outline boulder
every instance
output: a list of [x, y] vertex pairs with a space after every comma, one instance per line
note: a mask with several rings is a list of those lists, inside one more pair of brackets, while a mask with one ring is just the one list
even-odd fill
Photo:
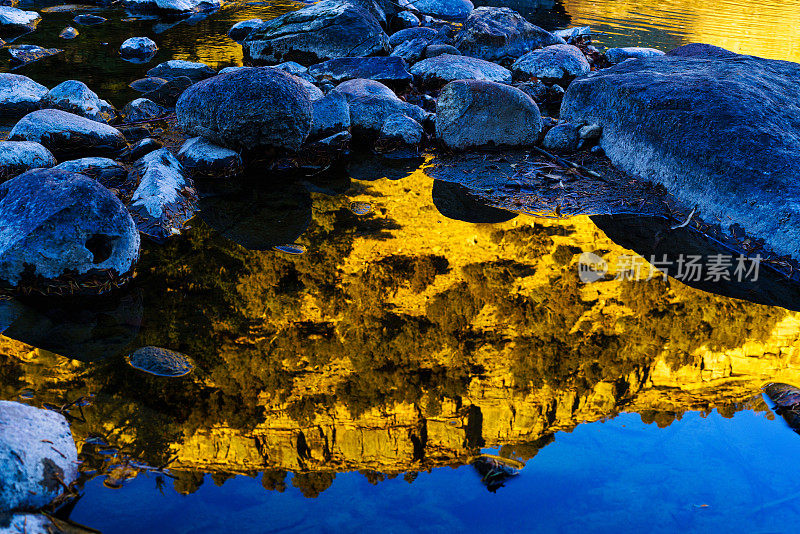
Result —
[[437, 39], [438, 33], [435, 29], [428, 27], [415, 27], [401, 30], [393, 34], [389, 38], [389, 45], [394, 48], [408, 41], [415, 39], [422, 38], [429, 42]]
[[515, 61], [511, 68], [513, 75], [516, 79], [525, 80], [536, 78], [546, 83], [568, 82], [576, 77], [587, 74], [591, 68], [585, 56], [577, 46], [563, 44], [557, 44], [529, 52]]
[[[316, 86], [313, 82], [308, 80], [307, 78], [316, 81], [314, 78], [306, 74], [306, 77], [291, 75], [292, 78], [303, 86], [309, 98], [312, 102], [324, 96], [324, 94], [321, 89]], [[227, 67], [222, 69], [219, 74], [226, 74], [246, 69], [252, 69], [257, 67], [241, 66], [234, 66], [232, 67]], [[263, 68], [268, 68], [280, 70], [289, 73], [289, 69], [278, 69], [278, 65], [274, 67], [260, 67]]]
[[127, 142], [119, 130], [108, 125], [57, 109], [45, 109], [32, 112], [20, 119], [10, 132], [9, 140], [32, 141], [40, 143], [53, 153], [57, 159], [72, 159], [90, 156], [117, 158], [125, 154], [128, 148]]
[[438, 56], [420, 61], [411, 68], [411, 72], [422, 86], [433, 88], [438, 88], [452, 81], [465, 79], [480, 80], [502, 83], [512, 83], [512, 72], [499, 65], [480, 59], [471, 57], [443, 54]]
[[0, 6], [0, 33], [4, 37], [14, 37], [26, 33], [34, 31], [41, 19], [38, 13], [33, 11], [25, 11], [9, 6]]
[[70, 484], [77, 479], [78, 471], [77, 451], [66, 417], [56, 412], [10, 401], [0, 401], [0, 512], [38, 509], [47, 505], [64, 492], [64, 484]]
[[350, 121], [353, 132], [362, 135], [374, 136], [379, 133], [384, 124], [389, 117], [396, 114], [403, 114], [422, 124], [429, 114], [417, 106], [400, 100], [389, 88], [379, 82], [371, 80], [356, 79], [340, 84], [331, 94], [338, 93], [344, 95], [348, 101], [350, 110]]
[[109, 189], [115, 189], [121, 187], [126, 181], [128, 174], [126, 167], [120, 163], [108, 158], [90, 157], [73, 160], [63, 162], [52, 168], [55, 170], [64, 171], [83, 175], [97, 181]]
[[416, 27], [420, 26], [420, 20], [415, 14], [408, 10], [404, 10], [397, 14], [395, 18], [393, 19], [392, 24], [393, 29], [404, 29], [409, 28]]
[[492, 82], [475, 80], [459, 80], [450, 83], [443, 88], [437, 102], [436, 121], [436, 134], [448, 148], [459, 150], [487, 145], [520, 147], [534, 145], [542, 128], [542, 119], [536, 103], [527, 95], [516, 88]]
[[311, 130], [308, 136], [309, 140], [315, 140], [327, 137], [336, 133], [349, 130], [351, 126], [349, 104], [344, 93], [333, 91], [323, 98], [313, 102], [313, 118]]
[[548, 150], [560, 152], [573, 152], [577, 149], [580, 138], [579, 134], [581, 125], [572, 123], [560, 123], [549, 129], [542, 142], [542, 147]]
[[191, 79], [185, 76], [180, 76], [170, 80], [154, 89], [143, 93], [142, 97], [153, 101], [161, 105], [169, 107], [175, 106], [180, 97], [192, 84]]
[[418, 154], [418, 147], [422, 142], [424, 135], [424, 130], [421, 124], [407, 116], [403, 114], [393, 114], [386, 119], [380, 131], [375, 147], [376, 152], [384, 154], [393, 154], [405, 157], [416, 157]]
[[551, 45], [564, 44], [564, 40], [527, 21], [517, 12], [505, 7], [479, 7], [472, 12], [457, 35], [455, 45], [464, 55], [501, 63], [509, 64], [530, 51]]
[[[413, 64], [417, 62], [422, 58], [429, 43], [425, 38], [417, 38], [405, 42], [394, 49], [390, 56], [401, 58], [409, 64]], [[409, 78], [411, 77], [409, 73]]]
[[220, 8], [223, 4], [223, 0], [155, 0], [155, 4], [158, 10], [168, 13], [182, 13], [199, 12], [212, 11]]
[[183, 144], [177, 156], [184, 169], [194, 177], [206, 177], [210, 178], [234, 176], [241, 173], [243, 166], [242, 158], [237, 152], [213, 144], [200, 137], [196, 137], [188, 140]]
[[23, 290], [33, 288], [39, 291], [63, 293], [90, 292], [96, 293], [111, 289], [109, 282], [110, 277], [118, 279], [131, 271], [138, 257], [139, 249], [139, 235], [127, 209], [108, 189], [88, 177], [68, 172], [49, 169], [38, 169], [26, 172], [0, 185], [0, 279], [4, 284]]
[[0, 73], [0, 120], [17, 118], [40, 108], [40, 103], [42, 99], [48, 92], [48, 88], [25, 76], [7, 73]]
[[156, 55], [158, 48], [156, 44], [152, 39], [145, 37], [132, 37], [123, 42], [120, 48], [120, 54], [123, 58], [130, 59], [150, 60]]
[[238, 22], [233, 25], [228, 32], [228, 37], [235, 41], [239, 42], [245, 39], [252, 31], [254, 29], [264, 23], [263, 19], [254, 18]]
[[412, 75], [408, 72], [406, 63], [399, 57], [373, 57], [361, 58], [349, 57], [347, 58], [338, 58], [311, 66], [308, 70], [309, 74], [318, 80], [330, 81], [336, 84], [349, 80], [358, 78], [375, 80], [385, 83], [392, 83], [407, 84], [413, 79]]
[[442, 44], [429, 44], [425, 49], [423, 54], [424, 58], [431, 58], [446, 54], [455, 55], [455, 56], [462, 55], [460, 51], [452, 45]]
[[189, 135], [204, 137], [213, 143], [236, 150], [267, 146], [296, 150], [301, 146], [311, 129], [312, 107], [308, 94], [296, 77], [272, 68], [253, 68], [220, 75], [193, 85], [181, 96], [176, 106], [177, 126]]
[[689, 205], [698, 204], [700, 215], [707, 221], [721, 220], [724, 226], [737, 223], [754, 236], [762, 238], [778, 253], [800, 257], [800, 191], [796, 178], [800, 173], [800, 100], [800, 64], [729, 53], [709, 56], [707, 48], [695, 47], [700, 55], [692, 56], [692, 49], [667, 56], [658, 56], [627, 61], [574, 81], [567, 90], [561, 109], [561, 119], [601, 125], [600, 145], [614, 165], [629, 173], [663, 184], [670, 193]]
[[131, 215], [141, 233], [159, 242], [179, 233], [198, 208], [198, 198], [192, 180], [185, 176], [182, 166], [169, 150], [162, 148], [149, 153], [136, 162], [131, 172], [139, 184], [134, 192], [129, 205]]
[[157, 150], [163, 146], [161, 142], [152, 138], [143, 138], [131, 146], [129, 157], [130, 161], [135, 161], [141, 158], [145, 155], [156, 150]]
[[68, 80], [51, 89], [42, 99], [40, 103], [42, 108], [50, 108], [57, 109], [85, 117], [94, 121], [108, 123], [114, 120], [117, 114], [115, 108], [105, 100], [101, 100], [85, 83], [75, 80]]
[[556, 30], [552, 32], [552, 34], [562, 39], [569, 44], [573, 43], [580, 37], [587, 37], [591, 36], [591, 30], [589, 26], [583, 26], [579, 27], [573, 27], [561, 30]]
[[144, 78], [138, 79], [129, 84], [129, 87], [138, 92], [143, 93], [153, 91], [157, 89], [166, 83], [168, 83], [166, 79], [154, 77], [148, 77]]
[[388, 38], [378, 22], [370, 12], [351, 3], [334, 0], [324, 0], [314, 4], [273, 19], [253, 30], [242, 43], [245, 55], [258, 63], [275, 64], [287, 61], [295, 61], [304, 65], [311, 65], [336, 58], [370, 56], [390, 52]]
[[406, 8], [434, 17], [447, 20], [465, 20], [473, 10], [474, 6], [470, 0], [400, 0], [398, 4], [401, 7]]
[[127, 123], [137, 122], [151, 119], [165, 115], [165, 109], [151, 100], [144, 98], [139, 98], [130, 102], [124, 106], [121, 113]]
[[48, 168], [53, 166], [57, 163], [54, 157], [42, 144], [26, 141], [0, 141], [0, 181], [4, 181], [20, 174], [28, 170], [38, 168]]
[[649, 57], [654, 57], [664, 55], [664, 52], [653, 48], [635, 47], [624, 47], [622, 48], [612, 48], [607, 50], [605, 55], [608, 62], [613, 65], [620, 63], [628, 59], [637, 59]]
[[193, 82], [197, 82], [211, 77], [217, 74], [213, 69], [203, 63], [180, 60], [169, 60], [154, 67], [147, 72], [147, 76], [172, 80], [181, 77], [187, 77]]
[[67, 26], [59, 33], [59, 37], [65, 39], [70, 40], [76, 38], [79, 34], [78, 30], [71, 26]]

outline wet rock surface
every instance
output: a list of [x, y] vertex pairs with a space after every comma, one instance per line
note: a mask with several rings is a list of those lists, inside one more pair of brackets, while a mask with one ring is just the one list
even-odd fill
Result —
[[22, 290], [33, 289], [44, 292], [99, 292], [112, 288], [110, 283], [129, 273], [137, 260], [139, 251], [139, 235], [125, 206], [110, 191], [90, 178], [69, 172], [45, 169], [29, 171], [0, 185], [0, 279], [7, 285]]
[[279, 70], [268, 68], [251, 68], [220, 75], [206, 81], [195, 84], [185, 92], [177, 103], [176, 112], [178, 127], [188, 134], [203, 137], [216, 144], [234, 149], [249, 149], [259, 146], [269, 146], [297, 150], [311, 130], [312, 108], [306, 91], [296, 78]]
[[31, 112], [19, 120], [10, 133], [9, 140], [32, 141], [42, 144], [55, 155], [57, 159], [73, 159], [81, 157], [94, 156], [115, 158], [125, 154], [128, 148], [126, 140], [117, 129], [102, 123], [60, 110], [48, 109]]
[[0, 512], [41, 508], [53, 501], [64, 492], [64, 484], [69, 485], [77, 479], [77, 452], [67, 420], [61, 414], [11, 401], [0, 401]]
[[503, 146], [523, 146], [535, 144], [542, 128], [541, 115], [535, 102], [527, 95], [518, 89], [508, 86], [491, 82], [472, 80], [460, 80], [451, 83], [444, 87], [437, 102], [436, 123], [437, 135], [447, 147], [462, 150], [468, 148], [488, 145]]
[[663, 184], [672, 193], [689, 203], [697, 203], [702, 214], [710, 218], [719, 217], [726, 226], [735, 222], [762, 238], [780, 254], [797, 256], [800, 239], [800, 215], [796, 207], [799, 191], [794, 178], [800, 171], [800, 164], [794, 155], [800, 148], [800, 108], [793, 96], [800, 86], [800, 65], [746, 56], [691, 57], [674, 55], [654, 57], [625, 62], [587, 77], [577, 79], [569, 86], [561, 110], [562, 119], [599, 124], [603, 130], [600, 145], [612, 162], [622, 170]]
[[0, 141], [0, 182], [18, 175], [28, 170], [38, 168], [48, 168], [56, 165], [56, 160], [52, 153], [39, 143], [24, 141]]
[[389, 52], [388, 38], [379, 23], [370, 12], [354, 4], [332, 0], [326, 0], [276, 18], [253, 30], [242, 43], [246, 56], [257, 62], [272, 64], [291, 60], [308, 66], [335, 58], [369, 56]]

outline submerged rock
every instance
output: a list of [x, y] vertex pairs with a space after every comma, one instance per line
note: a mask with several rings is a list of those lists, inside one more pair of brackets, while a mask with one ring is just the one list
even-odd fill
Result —
[[368, 11], [351, 3], [334, 0], [325, 0], [271, 20], [253, 30], [242, 43], [246, 56], [255, 61], [270, 64], [292, 61], [305, 65], [311, 65], [332, 59], [344, 57], [358, 57], [376, 55], [390, 52], [387, 36], [374, 16]]
[[629, 173], [663, 184], [669, 192], [690, 205], [697, 204], [704, 220], [723, 220], [723, 229], [736, 222], [779, 253], [800, 257], [800, 192], [796, 178], [800, 173], [800, 105], [796, 97], [800, 88], [800, 64], [732, 54], [710, 57], [701, 48], [702, 56], [658, 56], [628, 61], [573, 81], [568, 89], [561, 107], [561, 119], [601, 125], [600, 145], [614, 165]]
[[319, 81], [330, 81], [336, 84], [349, 80], [358, 78], [375, 80], [385, 83], [409, 83], [413, 77], [408, 71], [405, 63], [401, 57], [368, 57], [364, 58], [346, 57], [331, 60], [308, 67], [308, 73]]
[[0, 6], [0, 31], [4, 37], [12, 37], [34, 31], [41, 19], [38, 13], [31, 11], [25, 11], [9, 6]]
[[0, 73], [0, 118], [5, 119], [11, 119], [20, 117], [32, 111], [39, 109], [41, 100], [48, 92], [48, 88], [25, 76], [7, 73]]
[[151, 100], [144, 98], [138, 98], [125, 105], [122, 110], [122, 114], [127, 123], [149, 120], [164, 115], [166, 110]]
[[228, 32], [228, 37], [238, 42], [244, 40], [252, 31], [254, 29], [265, 22], [261, 19], [255, 18], [235, 23]]
[[204, 137], [216, 144], [237, 150], [268, 146], [297, 150], [306, 138], [311, 128], [312, 106], [305, 89], [296, 77], [273, 68], [251, 68], [220, 75], [192, 86], [182, 95], [176, 106], [177, 126], [187, 134]]
[[74, 80], [68, 80], [51, 89], [41, 100], [41, 107], [58, 109], [100, 122], [108, 123], [116, 119], [116, 111], [113, 106], [106, 101], [101, 99], [85, 83]]
[[481, 476], [481, 480], [488, 490], [494, 493], [500, 488], [504, 486], [507, 481], [519, 475], [520, 470], [523, 466], [519, 461], [492, 455], [482, 455], [474, 460], [473, 459], [472, 465]]
[[67, 161], [61, 163], [52, 168], [56, 170], [80, 174], [96, 180], [104, 186], [110, 189], [115, 189], [121, 187], [127, 180], [128, 172], [124, 165], [118, 162], [108, 158], [90, 157]]
[[186, 355], [171, 350], [153, 346], [147, 346], [138, 349], [126, 357], [127, 362], [133, 367], [137, 369], [153, 375], [165, 377], [178, 377], [183, 376], [191, 372], [194, 368], [194, 366]]
[[156, 90], [166, 83], [167, 83], [167, 80], [163, 78], [151, 77], [146, 78], [138, 79], [130, 83], [129, 87], [141, 93], [144, 93]]
[[128, 148], [127, 142], [119, 130], [108, 125], [60, 110], [52, 109], [33, 111], [19, 120], [10, 133], [9, 140], [32, 141], [42, 144], [59, 159], [72, 159], [90, 156], [117, 158], [125, 154]]
[[214, 76], [218, 73], [211, 68], [203, 63], [180, 60], [169, 60], [158, 65], [149, 70], [146, 74], [150, 77], [162, 78], [167, 80], [171, 80], [183, 77], [189, 78], [193, 82], [197, 82]]
[[400, 0], [399, 5], [404, 8], [408, 8], [433, 17], [451, 20], [463, 20], [473, 11], [474, 6], [470, 0]]
[[546, 83], [567, 82], [578, 76], [582, 76], [589, 73], [591, 67], [587, 59], [577, 46], [563, 44], [548, 46], [541, 49], [532, 51], [519, 58], [511, 67], [515, 79], [525, 80], [536, 78]]
[[38, 168], [48, 168], [56, 165], [56, 160], [52, 154], [42, 145], [38, 143], [25, 141], [0, 141], [0, 181], [4, 181], [20, 174], [28, 170]]
[[241, 156], [235, 151], [215, 145], [200, 137], [196, 137], [188, 140], [183, 144], [177, 156], [186, 171], [195, 177], [228, 177], [240, 174], [243, 168], [243, 162]]
[[542, 128], [541, 116], [537, 105], [528, 95], [513, 87], [486, 81], [468, 80], [458, 80], [447, 85], [443, 88], [437, 103], [436, 122], [437, 135], [448, 148], [461, 150], [468, 148], [488, 145], [503, 146], [527, 146], [535, 144]]
[[420, 61], [411, 68], [411, 72], [421, 85], [432, 88], [437, 88], [455, 80], [461, 80], [465, 79], [489, 81], [503, 83], [511, 83], [512, 79], [511, 71], [499, 65], [481, 59], [464, 56], [458, 56], [447, 54], [443, 54], [438, 56]]
[[73, 22], [80, 25], [96, 25], [104, 23], [107, 19], [103, 17], [95, 15], [89, 14], [81, 14], [74, 17]]
[[49, 504], [64, 492], [64, 486], [73, 483], [77, 478], [78, 459], [75, 444], [66, 418], [58, 413], [11, 401], [0, 401], [0, 512], [39, 509]]
[[129, 207], [132, 216], [140, 232], [157, 241], [162, 241], [174, 235], [176, 236], [198, 209], [198, 199], [192, 180], [184, 175], [182, 166], [169, 150], [163, 148], [147, 154], [135, 163], [131, 172], [137, 179], [139, 185], [133, 194]]
[[529, 22], [517, 12], [505, 7], [479, 7], [470, 14], [457, 36], [455, 46], [465, 55], [495, 62], [503, 62], [507, 65], [530, 51], [551, 45], [564, 44], [564, 40]]
[[29, 171], [0, 185], [0, 279], [10, 286], [24, 291], [28, 288], [47, 293], [101, 292], [111, 288], [101, 285], [129, 274], [139, 255], [139, 235], [128, 211], [118, 198], [98, 182], [78, 174], [50, 169]]
[[212, 11], [220, 8], [223, 4], [223, 0], [155, 0], [156, 7], [160, 10], [169, 13], [182, 13], [199, 12]]
[[65, 50], [59, 49], [47, 49], [34, 45], [16, 45], [7, 49], [12, 58], [12, 63], [16, 64], [17, 67], [52, 56], [57, 55]]
[[129, 59], [150, 60], [155, 56], [158, 50], [158, 47], [152, 39], [145, 37], [132, 37], [123, 42], [120, 48], [120, 55], [124, 58]]
[[665, 54], [663, 52], [654, 48], [634, 47], [625, 47], [621, 48], [612, 48], [607, 50], [605, 55], [607, 61], [613, 65], [620, 63], [628, 59], [635, 59], [660, 56]]
[[65, 39], [70, 40], [76, 38], [79, 34], [78, 30], [71, 26], [67, 26], [59, 33], [59, 37]]

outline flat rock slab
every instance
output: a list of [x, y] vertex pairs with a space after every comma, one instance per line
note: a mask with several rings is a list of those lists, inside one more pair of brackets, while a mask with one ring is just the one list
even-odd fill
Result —
[[9, 140], [32, 141], [42, 144], [60, 160], [94, 156], [116, 158], [124, 155], [128, 149], [127, 142], [121, 133], [114, 127], [63, 111], [52, 109], [33, 111], [24, 117], [15, 125], [10, 134]]
[[24, 509], [38, 509], [47, 505], [63, 492], [63, 484], [69, 484], [77, 480], [77, 450], [67, 421], [63, 415], [50, 411], [11, 401], [0, 401], [0, 512]]
[[18, 45], [7, 49], [12, 58], [12, 64], [14, 69], [21, 67], [35, 61], [56, 55], [64, 51], [63, 49], [52, 48], [46, 49], [39, 46], [31, 45]]
[[385, 83], [409, 83], [414, 77], [408, 72], [406, 62], [401, 57], [371, 57], [363, 58], [349, 57], [347, 58], [338, 58], [311, 66], [308, 70], [310, 75], [321, 81], [330, 81], [336, 84], [352, 79], [358, 78], [375, 80]]
[[697, 204], [705, 220], [719, 220], [723, 230], [737, 222], [779, 254], [800, 258], [800, 157], [800, 99], [800, 64], [705, 50], [694, 47], [688, 51], [677, 49], [678, 54], [631, 60], [576, 80], [568, 88], [561, 109], [562, 119], [598, 124], [604, 128], [600, 144], [612, 162], [624, 171], [664, 185], [668, 191], [689, 204]]

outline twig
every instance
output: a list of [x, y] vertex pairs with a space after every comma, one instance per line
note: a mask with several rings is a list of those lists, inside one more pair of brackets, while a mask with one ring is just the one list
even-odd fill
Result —
[[602, 181], [607, 182], [600, 174], [583, 166], [550, 153], [538, 147], [533, 146], [532, 149], [538, 153], [559, 163], [564, 166], [576, 169]]
[[696, 212], [698, 208], [698, 205], [695, 205], [695, 206], [690, 213], [684, 222], [680, 224], [676, 225], [670, 227], [670, 230], [674, 230], [688, 226]]

